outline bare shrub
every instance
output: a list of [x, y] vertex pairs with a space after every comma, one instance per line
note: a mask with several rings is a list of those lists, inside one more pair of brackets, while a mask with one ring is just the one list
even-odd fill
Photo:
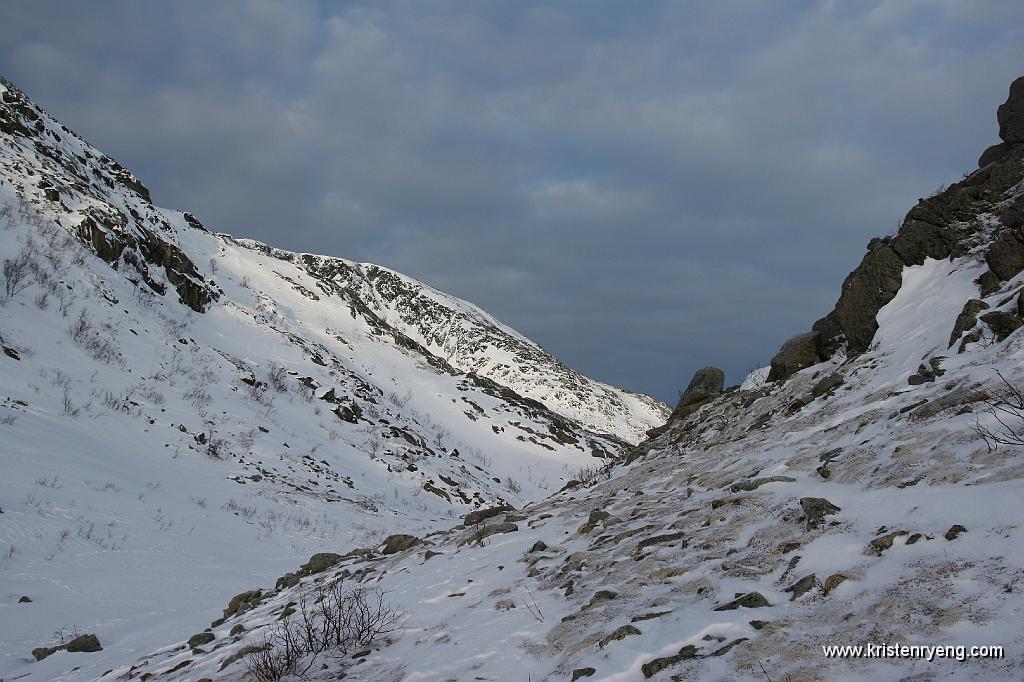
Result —
[[1024, 446], [1024, 390], [1008, 381], [1000, 372], [995, 371], [1001, 381], [996, 387], [978, 396], [986, 406], [985, 412], [996, 422], [991, 425], [982, 423], [981, 418], [976, 418], [974, 426], [975, 433], [984, 440], [989, 452], [997, 450], [999, 445], [1018, 447]]
[[507, 476], [504, 482], [505, 488], [509, 491], [514, 494], [518, 494], [522, 492], [521, 484], [510, 476]]
[[26, 289], [32, 283], [29, 277], [33, 269], [34, 262], [29, 246], [25, 246], [14, 259], [5, 259], [2, 268], [2, 273], [5, 279], [5, 284], [3, 294], [0, 298], [0, 305], [5, 305], [10, 300]]
[[74, 407], [69, 387], [64, 387], [62, 403], [64, 414], [73, 417], [79, 414], [79, 408]]
[[83, 308], [69, 326], [68, 333], [71, 339], [88, 353], [92, 357], [107, 364], [119, 364], [123, 362], [120, 356], [119, 349], [112, 333], [104, 334], [96, 330], [93, 322], [87, 311]]
[[274, 390], [280, 393], [285, 393], [289, 390], [287, 382], [288, 374], [287, 370], [284, 366], [277, 363], [271, 363], [268, 373], [268, 385]]
[[612, 472], [614, 465], [614, 461], [610, 460], [602, 464], [596, 464], [579, 469], [575, 475], [575, 479], [579, 481], [581, 486], [588, 487], [611, 478]]
[[265, 636], [261, 648], [245, 657], [245, 666], [253, 676], [262, 681], [277, 681], [289, 675], [305, 676], [321, 655], [333, 658], [343, 658], [355, 651], [373, 646], [398, 629], [402, 615], [386, 603], [384, 591], [361, 588], [346, 588], [340, 579], [332, 583], [319, 583], [311, 595], [301, 598], [295, 615], [280, 622]]

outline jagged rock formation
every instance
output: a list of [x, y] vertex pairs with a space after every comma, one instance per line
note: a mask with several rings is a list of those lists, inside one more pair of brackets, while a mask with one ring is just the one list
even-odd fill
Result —
[[[985, 255], [990, 270], [980, 276], [981, 293], [986, 296], [1024, 269], [1024, 202], [1013, 193], [1019, 181], [1024, 158], [1024, 77], [1011, 84], [1008, 100], [998, 108], [999, 131], [1003, 142], [986, 150], [980, 161], [981, 168], [933, 196], [923, 199], [907, 213], [897, 234], [872, 240], [863, 261], [844, 281], [841, 294], [834, 310], [814, 324], [810, 333], [788, 340], [773, 362], [770, 381], [783, 379], [819, 360], [828, 360], [841, 346], [854, 355], [868, 350], [878, 327], [876, 319], [878, 311], [895, 297], [901, 286], [903, 268], [922, 264], [926, 258], [941, 259], [963, 255], [981, 244], [987, 244]], [[810, 358], [809, 343], [814, 339], [814, 358]], [[998, 225], [999, 234], [992, 240], [993, 225]]]

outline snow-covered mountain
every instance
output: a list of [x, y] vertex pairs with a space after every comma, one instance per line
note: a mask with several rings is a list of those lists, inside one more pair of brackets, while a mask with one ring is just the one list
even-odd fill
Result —
[[[240, 594], [210, 626], [199, 619], [173, 643], [137, 656], [112, 636], [113, 653], [56, 654], [32, 669], [53, 677], [88, 678], [113, 666], [101, 679], [276, 679], [259, 663], [281, 664], [315, 679], [406, 680], [668, 680], [859, 680], [1022, 679], [1024, 597], [1024, 480], [1024, 366], [1024, 78], [1017, 80], [998, 115], [1003, 142], [986, 151], [977, 170], [911, 209], [898, 234], [872, 241], [862, 264], [848, 277], [835, 310], [809, 332], [796, 336], [738, 389], [725, 391], [720, 370], [700, 370], [667, 424], [629, 454], [626, 464], [522, 508], [477, 514], [447, 529], [387, 549], [330, 545], [299, 574], [277, 581], [238, 583]], [[287, 656], [288, 630], [299, 625], [335, 586], [378, 593], [398, 620], [368, 644], [347, 639], [315, 657], [300, 648], [293, 661]], [[924, 647], [923, 652], [861, 650], [859, 657], [830, 658], [824, 646]], [[987, 656], [971, 647], [1002, 647], [1002, 656]]]
[[[449, 526], [470, 510], [506, 503], [518, 506], [556, 491], [581, 471], [600, 468], [665, 420], [670, 409], [657, 401], [586, 379], [480, 309], [385, 268], [328, 257], [284, 252], [263, 244], [212, 232], [191, 215], [156, 207], [137, 177], [61, 125], [8, 82], [0, 80], [0, 258], [4, 263], [0, 307], [0, 573], [0, 675], [55, 676], [61, 665], [34, 663], [29, 651], [77, 629], [102, 630], [105, 651], [140, 652], [218, 610], [237, 582], [263, 584], [323, 547], [358, 544], [375, 547], [392, 533], [423, 533]], [[103, 672], [87, 664], [78, 675]]]

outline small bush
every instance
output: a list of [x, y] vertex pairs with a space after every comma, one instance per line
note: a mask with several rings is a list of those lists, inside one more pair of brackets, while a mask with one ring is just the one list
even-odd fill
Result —
[[275, 363], [271, 363], [268, 373], [268, 385], [274, 390], [280, 393], [286, 393], [288, 389], [287, 379], [288, 375], [287, 369], [282, 365]]
[[261, 647], [246, 657], [244, 666], [255, 678], [264, 682], [273, 682], [289, 676], [304, 677], [313, 667], [320, 656], [340, 659], [358, 650], [371, 647], [399, 628], [401, 614], [386, 604], [384, 591], [361, 588], [346, 588], [340, 580], [330, 584], [320, 583], [311, 597], [302, 597], [295, 615], [277, 623], [264, 639]]
[[5, 305], [9, 301], [27, 288], [31, 282], [29, 276], [33, 270], [34, 262], [29, 247], [25, 246], [14, 259], [5, 259], [1, 270], [5, 280], [4, 290], [0, 300], [0, 305]]

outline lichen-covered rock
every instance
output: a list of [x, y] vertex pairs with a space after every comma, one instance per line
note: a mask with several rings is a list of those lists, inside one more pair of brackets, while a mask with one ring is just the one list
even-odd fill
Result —
[[960, 339], [964, 332], [974, 327], [977, 322], [977, 316], [983, 311], [989, 309], [989, 305], [980, 299], [971, 299], [966, 302], [961, 312], [956, 319], [949, 341], [948, 347], [951, 347]]
[[487, 519], [515, 510], [511, 505], [499, 505], [499, 506], [477, 510], [467, 513], [464, 518], [463, 524], [468, 526], [477, 524]]
[[844, 384], [844, 378], [837, 372], [833, 372], [822, 379], [812, 388], [811, 395], [815, 398], [828, 394]]
[[816, 575], [812, 574], [802, 578], [795, 583], [784, 589], [783, 591], [792, 594], [791, 601], [798, 599], [799, 597], [813, 589], [817, 584], [817, 580]]
[[818, 361], [817, 344], [819, 333], [814, 331], [796, 335], [787, 340], [782, 347], [771, 360], [771, 366], [767, 380], [772, 381], [784, 380], [802, 369], [812, 366]]
[[771, 607], [770, 602], [760, 593], [755, 591], [744, 594], [724, 604], [718, 606], [713, 609], [715, 611], [722, 611], [735, 610], [739, 608], [756, 608]]
[[649, 678], [669, 667], [684, 660], [696, 658], [698, 648], [694, 645], [690, 644], [682, 647], [676, 655], [658, 658], [642, 665], [641, 670], [645, 678]]
[[215, 637], [212, 632], [202, 632], [194, 635], [188, 639], [187, 643], [190, 648], [194, 648], [210, 642], [214, 641]]
[[962, 533], [967, 532], [967, 529], [963, 526], [959, 524], [955, 524], [944, 534], [945, 540], [951, 541], [955, 539]]
[[1024, 269], [1024, 245], [1016, 231], [1005, 231], [989, 246], [985, 259], [991, 271], [1002, 281], [1009, 280]]
[[697, 371], [693, 376], [682, 395], [677, 406], [677, 409], [707, 400], [723, 393], [725, 380], [725, 373], [721, 369], [714, 367], [706, 367]]
[[1024, 324], [1024, 320], [1010, 313], [999, 311], [993, 311], [980, 316], [980, 318], [992, 331], [995, 337], [996, 341], [1002, 341]]
[[394, 534], [385, 539], [382, 554], [389, 555], [404, 551], [416, 545], [420, 540], [414, 536], [403, 534]]
[[842, 510], [824, 498], [819, 498], [805, 497], [800, 499], [800, 505], [806, 517], [806, 526], [808, 530], [817, 528], [823, 520], [825, 516], [832, 515]]

